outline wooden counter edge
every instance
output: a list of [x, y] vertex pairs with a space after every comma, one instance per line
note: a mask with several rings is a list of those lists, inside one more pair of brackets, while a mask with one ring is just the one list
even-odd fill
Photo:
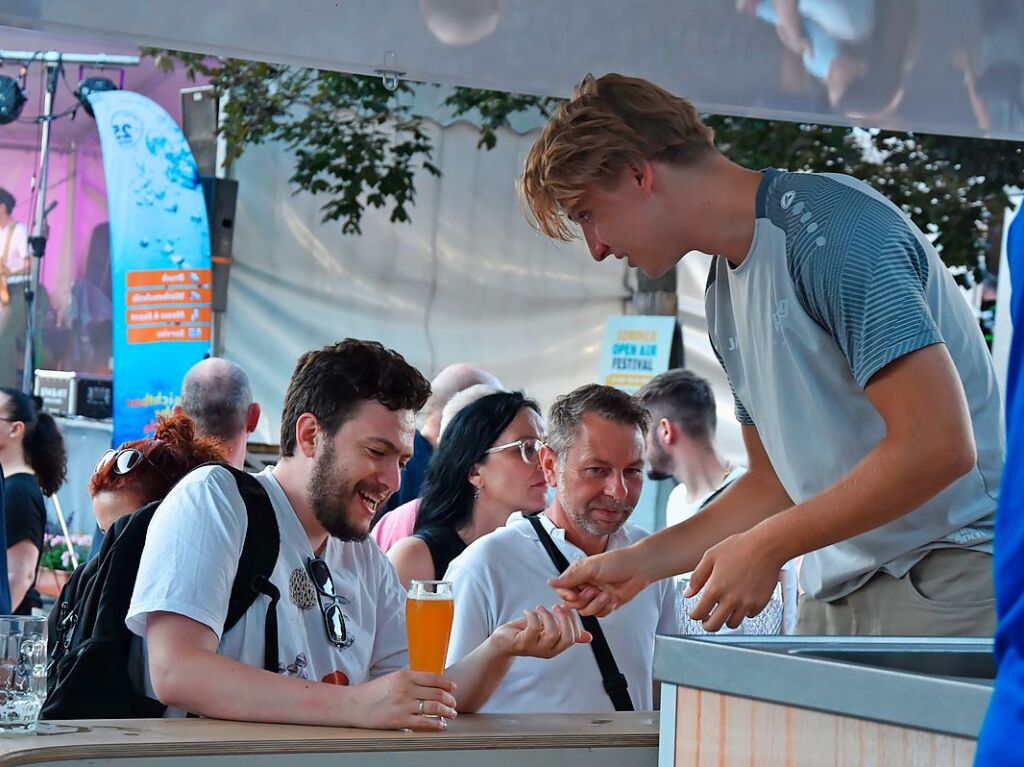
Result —
[[[334, 728], [314, 728], [283, 725], [259, 725], [264, 737], [200, 738], [187, 734], [188, 725], [171, 725], [180, 737], [153, 737], [153, 729], [160, 730], [160, 720], [134, 720], [138, 728], [132, 732], [132, 721], [115, 720], [41, 723], [40, 726], [68, 726], [69, 733], [10, 735], [0, 736], [0, 767], [12, 767], [55, 761], [136, 757], [258, 755], [309, 753], [346, 753], [426, 750], [452, 750], [635, 747], [658, 747], [658, 714], [647, 713], [645, 718], [635, 714], [626, 716], [629, 723], [625, 727], [620, 714], [525, 716], [464, 716], [445, 733], [412, 733]], [[203, 720], [187, 720], [196, 724], [205, 723], [204, 730], [219, 726], [227, 734], [233, 729], [248, 730], [252, 724]], [[502, 732], [493, 731], [499, 720], [512, 720], [512, 727]], [[565, 727], [538, 727], [539, 722], [561, 722]], [[597, 726], [594, 730], [583, 732], [580, 727]], [[279, 737], [271, 737], [274, 730], [281, 730]], [[514, 727], [518, 719], [524, 726], [520, 729]], [[321, 732], [323, 737], [309, 736]]]

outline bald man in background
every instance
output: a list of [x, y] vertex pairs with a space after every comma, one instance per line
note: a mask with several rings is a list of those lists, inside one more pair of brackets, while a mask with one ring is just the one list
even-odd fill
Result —
[[183, 412], [193, 420], [198, 434], [222, 440], [229, 447], [229, 464], [240, 469], [244, 467], [248, 435], [255, 431], [261, 413], [259, 404], [253, 400], [250, 382], [247, 374], [238, 364], [222, 358], [211, 357], [197, 363], [185, 374], [181, 389], [181, 404], [174, 407], [176, 412]]
[[453, 363], [443, 369], [431, 382], [431, 395], [420, 412], [422, 424], [414, 436], [414, 454], [402, 473], [400, 487], [381, 508], [373, 522], [374, 526], [385, 513], [419, 497], [428, 464], [439, 439], [442, 411], [447, 403], [456, 393], [482, 383], [502, 390], [502, 384], [493, 374], [469, 363]]
[[[186, 373], [181, 385], [181, 404], [174, 406], [174, 412], [187, 414], [195, 424], [197, 434], [221, 439], [228, 447], [229, 464], [239, 469], [244, 469], [248, 435], [255, 430], [260, 416], [260, 405], [253, 400], [248, 376], [240, 366], [223, 358], [210, 357], [197, 363]], [[96, 524], [89, 556], [90, 560], [98, 554], [104, 537], [103, 531]]]

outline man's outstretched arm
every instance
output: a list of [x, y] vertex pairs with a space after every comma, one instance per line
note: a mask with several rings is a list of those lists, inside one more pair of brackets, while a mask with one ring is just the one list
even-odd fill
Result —
[[859, 535], [894, 520], [918, 508], [976, 466], [976, 451], [968, 407], [960, 378], [944, 344], [932, 344], [895, 360], [881, 369], [867, 384], [864, 392], [885, 422], [886, 434], [853, 470], [820, 494], [762, 522], [748, 532], [733, 536], [707, 552], [690, 581], [690, 593], [704, 590], [690, 617], [704, 621], [706, 629], [716, 632], [723, 624], [735, 628], [745, 617], [756, 615], [767, 603], [781, 564], [797, 556]]
[[[867, 385], [864, 392], [886, 423], [886, 437], [848, 474], [814, 498], [794, 507], [780, 486], [768, 481], [775, 472], [756, 468], [760, 441], [750, 427], [743, 428], [752, 464], [750, 473], [736, 481], [718, 500], [690, 520], [652, 536], [631, 547], [579, 561], [553, 583], [562, 599], [585, 614], [606, 614], [654, 580], [694, 568], [689, 594], [703, 589], [702, 598], [690, 613], [709, 630], [736, 626], [745, 617], [757, 614], [768, 601], [782, 565], [792, 558], [871, 530], [906, 514], [931, 499], [975, 466], [976, 454], [969, 413], [962, 385], [945, 345], [933, 344], [901, 357], [882, 368]], [[808, 435], [822, 440], [841, 439], [842, 435]]]
[[646, 586], [657, 580], [693, 570], [708, 549], [733, 534], [745, 531], [772, 515], [793, 505], [772, 466], [755, 426], [743, 425], [742, 432], [748, 455], [748, 471], [736, 480], [716, 499], [692, 518], [647, 537], [632, 546], [574, 562], [562, 576], [551, 582], [565, 603], [579, 610], [582, 615], [605, 615], [617, 606], [630, 600]]

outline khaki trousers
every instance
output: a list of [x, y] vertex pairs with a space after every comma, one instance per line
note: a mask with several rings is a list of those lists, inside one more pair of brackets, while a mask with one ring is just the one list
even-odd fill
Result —
[[996, 626], [992, 554], [964, 549], [947, 548], [931, 551], [901, 579], [879, 572], [860, 588], [846, 596], [828, 603], [802, 595], [796, 633], [804, 635], [867, 636], [993, 636]]

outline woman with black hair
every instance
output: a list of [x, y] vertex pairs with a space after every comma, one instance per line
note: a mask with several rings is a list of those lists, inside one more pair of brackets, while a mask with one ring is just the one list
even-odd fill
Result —
[[504, 525], [513, 512], [535, 513], [545, 508], [547, 487], [539, 462], [539, 451], [543, 438], [543, 421], [537, 403], [518, 392], [498, 392], [481, 398], [461, 410], [444, 431], [429, 466], [413, 535], [397, 542], [387, 553], [405, 587], [414, 580], [442, 579], [450, 562], [474, 540]]
[[54, 494], [63, 483], [66, 475], [66, 452], [62, 436], [53, 418], [38, 408], [33, 398], [16, 389], [4, 387], [0, 389], [0, 462], [4, 475], [8, 576], [14, 614], [30, 615], [33, 608], [42, 608], [40, 596], [34, 588], [39, 558], [42, 552], [46, 522], [45, 497]]

